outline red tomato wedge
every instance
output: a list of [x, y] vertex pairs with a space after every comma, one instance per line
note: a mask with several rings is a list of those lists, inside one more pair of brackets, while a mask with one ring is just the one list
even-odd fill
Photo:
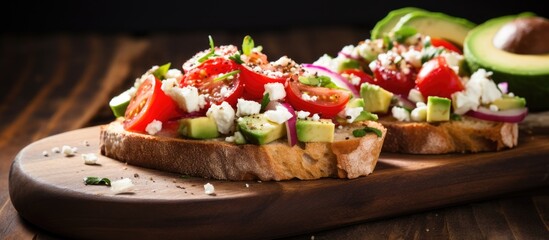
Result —
[[341, 74], [343, 77], [347, 78], [353, 75], [360, 78], [360, 80], [356, 86], [353, 82], [353, 86], [359, 91], [360, 91], [360, 87], [364, 82], [375, 84], [374, 80], [373, 79], [370, 75], [359, 69], [346, 69], [342, 71]]
[[245, 94], [246, 98], [250, 99], [255, 100], [261, 99], [264, 93], [264, 85], [268, 83], [274, 83], [276, 82], [284, 84], [288, 77], [280, 77], [270, 76], [264, 73], [259, 72], [255, 71], [245, 64], [241, 64], [240, 67], [241, 82], [242, 81], [244, 85]]
[[[183, 78], [180, 85], [185, 86], [193, 86], [197, 88], [200, 94], [206, 95], [206, 101], [208, 106], [212, 104], [219, 104], [225, 101], [231, 105], [235, 106], [238, 98], [242, 96], [243, 92], [243, 87], [240, 79], [239, 66], [235, 61], [221, 57], [210, 58], [184, 74]], [[228, 77], [224, 78], [222, 77], [226, 74]]]
[[416, 81], [417, 88], [426, 99], [429, 96], [434, 96], [450, 98], [453, 93], [465, 89], [459, 77], [450, 67], [447, 63], [444, 57], [439, 56], [434, 58], [423, 64], [422, 68], [419, 72]]
[[[311, 114], [318, 113], [321, 118], [331, 118], [335, 116], [344, 109], [347, 103], [351, 97], [351, 93], [349, 91], [319, 87], [310, 86], [292, 80], [288, 82], [286, 89], [287, 96], [286, 97], [286, 101], [290, 103], [294, 108], [296, 110], [309, 111]], [[304, 96], [308, 96], [306, 100]]]
[[410, 90], [415, 87], [416, 70], [412, 68], [409, 68], [409, 72], [405, 73], [399, 69], [392, 66], [387, 67], [382, 65], [379, 60], [375, 61], [376, 66], [373, 71], [374, 75], [374, 84], [375, 84], [395, 94], [407, 96]]
[[431, 37], [431, 44], [435, 47], [443, 47], [451, 51], [453, 51], [457, 53], [462, 54], [462, 53], [461, 49], [457, 47], [457, 46], [450, 42], [441, 38], [435, 38]]
[[183, 114], [179, 109], [175, 101], [164, 93], [161, 89], [162, 84], [160, 80], [150, 77], [142, 83], [137, 90], [135, 96], [130, 101], [125, 113], [125, 119], [123, 123], [125, 129], [127, 130], [144, 132], [147, 125], [154, 120], [157, 120], [163, 122], [179, 117]]

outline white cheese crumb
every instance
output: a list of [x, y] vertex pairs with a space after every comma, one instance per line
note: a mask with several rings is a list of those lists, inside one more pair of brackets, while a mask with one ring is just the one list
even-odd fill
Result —
[[278, 59], [278, 60], [273, 63], [275, 65], [282, 66], [286, 66], [290, 63], [291, 63], [292, 60], [286, 56], [282, 56], [282, 57]]
[[344, 111], [344, 117], [348, 123], [352, 123], [360, 114], [363, 110], [363, 107], [354, 107], [352, 108], [346, 108]]
[[165, 77], [167, 79], [172, 78], [176, 79], [178, 82], [182, 79], [183, 75], [182, 72], [178, 69], [170, 69], [166, 72]]
[[395, 106], [391, 109], [392, 115], [395, 118], [399, 121], [410, 121], [410, 113], [404, 108]]
[[287, 108], [281, 106], [277, 106], [276, 109], [277, 110], [269, 110], [264, 113], [264, 114], [268, 120], [281, 124], [285, 122], [293, 116], [288, 110]]
[[206, 194], [210, 195], [215, 193], [215, 189], [213, 185], [209, 183], [206, 183], [204, 186], [204, 190], [205, 194]]
[[413, 66], [417, 68], [420, 68], [422, 65], [421, 60], [422, 56], [421, 52], [418, 51], [413, 49], [410, 49], [410, 50], [403, 53], [403, 56], [406, 62], [410, 63]]
[[502, 93], [501, 92], [495, 83], [488, 78], [492, 75], [492, 72], [488, 72], [484, 69], [479, 69], [474, 73], [472, 74], [470, 79], [466, 84], [464, 91], [457, 92], [452, 95], [452, 99], [454, 103], [454, 112], [458, 114], [463, 114], [472, 109], [476, 110], [480, 104], [488, 104], [502, 97]]
[[298, 111], [297, 112], [297, 117], [300, 119], [306, 119], [310, 114], [310, 112], [300, 110]]
[[303, 93], [301, 97], [303, 100], [308, 101], [316, 101], [318, 97], [316, 96], [311, 96], [306, 93]]
[[234, 127], [235, 112], [231, 105], [224, 101], [220, 105], [212, 104], [208, 110], [206, 114], [208, 117], [212, 117], [216, 123], [219, 133], [226, 134], [231, 133]]
[[230, 142], [231, 143], [235, 142], [235, 137], [233, 136], [227, 136], [225, 139], [226, 142]]
[[[427, 112], [427, 108], [425, 104], [422, 105], [424, 106], [419, 106], [411, 111], [410, 116], [411, 120], [414, 121], [419, 121], [417, 122], [425, 121], [426, 119]], [[419, 103], [416, 105], [420, 105]]]
[[150, 135], [154, 135], [159, 132], [162, 128], [162, 122], [155, 119], [156, 120], [151, 121], [146, 127], [146, 132]]
[[60, 153], [61, 151], [62, 150], [58, 147], [54, 147], [50, 150], [54, 153]]
[[237, 110], [236, 115], [239, 116], [244, 116], [251, 115], [259, 113], [261, 108], [261, 104], [254, 101], [246, 100], [239, 98], [237, 104]]
[[95, 165], [97, 163], [98, 157], [93, 153], [90, 153], [86, 154], [81, 154], [82, 159], [83, 159], [85, 164], [88, 165]]
[[338, 125], [338, 129], [343, 129], [343, 125]]
[[204, 107], [206, 103], [204, 95], [199, 95], [197, 88], [192, 86], [188, 86], [181, 88], [175, 78], [170, 78], [162, 81], [162, 85], [161, 89], [177, 103], [179, 107], [187, 112], [194, 112], [199, 110]]
[[459, 73], [459, 68], [462, 63], [464, 60], [464, 59], [463, 55], [456, 53], [452, 51], [445, 51], [440, 55], [444, 57], [449, 67], [457, 74]]
[[42, 153], [42, 154], [44, 157], [48, 157], [49, 155], [48, 151], [45, 151], [45, 149]]
[[319, 121], [320, 120], [320, 116], [319, 115], [315, 113], [312, 117], [312, 120], [315, 121]]
[[123, 179], [112, 181], [111, 180], [111, 185], [110, 190], [114, 193], [116, 194], [126, 192], [130, 192], [132, 189], [134, 185], [132, 182], [133, 181], [129, 178], [123, 178]]
[[247, 183], [245, 184], [246, 188], [249, 188], [249, 184]]
[[65, 146], [62, 146], [61, 151], [66, 157], [75, 156], [73, 155], [77, 152], [77, 148], [75, 147], [71, 147], [67, 145], [63, 145]]
[[412, 101], [413, 102], [425, 102], [425, 100], [423, 96], [420, 91], [414, 88], [412, 88], [409, 92], [408, 96], [408, 100]]
[[285, 98], [286, 94], [284, 87], [285, 86], [281, 83], [276, 82], [274, 83], [268, 83], [264, 85], [265, 93], [268, 93], [269, 95], [269, 99], [272, 101], [280, 100]]
[[498, 106], [497, 106], [493, 104], [492, 103], [489, 107], [490, 110], [494, 112], [500, 111], [499, 110]]

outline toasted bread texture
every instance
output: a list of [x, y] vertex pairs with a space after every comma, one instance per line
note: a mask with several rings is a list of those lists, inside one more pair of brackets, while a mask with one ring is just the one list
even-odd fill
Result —
[[436, 123], [416, 122], [399, 122], [390, 117], [382, 118], [379, 122], [388, 129], [382, 152], [392, 152], [418, 154], [440, 154], [460, 152], [463, 153], [470, 153], [490, 151], [497, 151], [515, 147], [518, 143], [518, 123], [510, 123], [496, 122], [480, 120], [464, 116], [461, 120]]
[[[224, 139], [200, 140], [185, 139], [177, 137], [176, 133], [165, 130], [154, 136], [124, 130], [120, 121], [115, 121], [101, 127], [100, 140], [100, 150], [102, 155], [133, 165], [192, 176], [226, 180], [259, 180], [266, 181], [273, 180], [277, 181], [297, 178], [304, 180], [317, 179], [327, 177], [352, 179], [372, 173], [379, 157], [386, 134], [386, 128], [376, 122], [362, 122], [341, 128], [336, 128], [334, 142], [300, 143], [290, 147], [285, 138], [263, 145], [256, 145], [250, 144], [238, 145], [224, 141]], [[352, 131], [367, 126], [376, 128], [382, 131], [381, 138], [374, 134], [368, 134], [363, 137], [353, 137]]]

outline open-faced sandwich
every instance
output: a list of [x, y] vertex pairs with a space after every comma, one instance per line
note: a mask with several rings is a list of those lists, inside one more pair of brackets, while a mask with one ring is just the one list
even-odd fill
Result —
[[[345, 46], [336, 57], [325, 55], [319, 58], [313, 65], [341, 75], [360, 88], [360, 94], [365, 103], [365, 110], [379, 115], [379, 120], [388, 130], [382, 151], [421, 154], [439, 154], [457, 152], [470, 152], [495, 151], [515, 147], [518, 143], [518, 123], [524, 119], [528, 111], [525, 98], [517, 96], [511, 92], [506, 77], [500, 74], [505, 67], [496, 65], [488, 70], [473, 59], [479, 55], [492, 53], [477, 53], [478, 47], [471, 43], [491, 45], [491, 38], [481, 39], [490, 43], [479, 43], [476, 34], [470, 35], [476, 27], [473, 23], [463, 19], [415, 8], [405, 8], [391, 11], [387, 17], [378, 23], [372, 32], [371, 37], [354, 45]], [[465, 56], [461, 53], [464, 45]]]
[[241, 50], [232, 45], [216, 46], [210, 36], [210, 48], [198, 53], [183, 64], [182, 69], [170, 69], [170, 64], [155, 66], [136, 80], [134, 86], [111, 100], [110, 105], [118, 120], [101, 127], [100, 148], [103, 155], [135, 165], [198, 177], [233, 180], [257, 180], [317, 179], [325, 177], [346, 178], [355, 178], [368, 175], [374, 170], [386, 135], [386, 129], [376, 121], [378, 116], [364, 110], [364, 100], [349, 89], [345, 79], [327, 77], [284, 56], [275, 61], [268, 61], [261, 47], [255, 47], [251, 37], [245, 36]]

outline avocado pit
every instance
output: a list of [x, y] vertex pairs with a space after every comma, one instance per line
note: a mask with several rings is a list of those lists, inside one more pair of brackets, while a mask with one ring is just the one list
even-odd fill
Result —
[[496, 48], [509, 52], [519, 54], [545, 54], [549, 53], [549, 28], [549, 20], [542, 17], [520, 17], [502, 26], [493, 38], [493, 43]]

